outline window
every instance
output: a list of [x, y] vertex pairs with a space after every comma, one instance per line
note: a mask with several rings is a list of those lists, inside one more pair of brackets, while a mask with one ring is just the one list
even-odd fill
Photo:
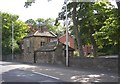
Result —
[[30, 42], [31, 44], [30, 39], [27, 39], [26, 42], [26, 52], [29, 53], [30, 53], [30, 44], [31, 46]]
[[30, 42], [28, 38], [26, 41], [27, 48], [28, 47], [30, 47]]
[[43, 46], [45, 45], [45, 42], [41, 42], [40, 45]]

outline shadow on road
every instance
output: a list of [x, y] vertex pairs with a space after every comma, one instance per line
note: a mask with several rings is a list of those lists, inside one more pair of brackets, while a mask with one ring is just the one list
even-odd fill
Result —
[[37, 82], [41, 84], [42, 81], [43, 83], [46, 82], [63, 82], [60, 80], [54, 79], [49, 77], [34, 73], [34, 72], [27, 71], [18, 69], [12, 69], [14, 70], [10, 70], [6, 72], [2, 73], [2, 81], [4, 82], [8, 82], [6, 83], [13, 82], [11, 83], [16, 82], [30, 82], [28, 83], [32, 82], [36, 83]]

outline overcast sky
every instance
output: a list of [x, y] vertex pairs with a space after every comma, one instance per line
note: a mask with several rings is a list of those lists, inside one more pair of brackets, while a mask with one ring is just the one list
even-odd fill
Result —
[[[23, 21], [27, 21], [25, 20], [30, 19], [43, 18], [48, 19], [46, 18], [51, 18], [55, 19], [58, 15], [58, 12], [60, 12], [64, 2], [64, 0], [53, 0], [48, 2], [48, 0], [36, 0], [36, 2], [32, 4], [33, 5], [27, 8], [24, 7], [25, 2], [24, 4], [24, 2], [28, 0], [0, 0], [0, 11], [5, 12], [6, 12], [19, 15], [20, 18], [19, 19]], [[114, 4], [115, 4], [115, 2], [111, 2]], [[110, 0], [113, 1], [115, 0]]]
[[64, 0], [53, 0], [48, 2], [48, 0], [36, 0], [36, 2], [32, 4], [33, 5], [27, 8], [24, 7], [24, 2], [28, 0], [0, 0], [0, 11], [5, 12], [6, 12], [19, 15], [20, 17], [19, 19], [23, 21], [26, 21], [28, 19], [45, 18], [45, 19], [48, 18], [54, 18], [54, 19], [58, 16], [58, 12], [60, 12], [64, 2]]

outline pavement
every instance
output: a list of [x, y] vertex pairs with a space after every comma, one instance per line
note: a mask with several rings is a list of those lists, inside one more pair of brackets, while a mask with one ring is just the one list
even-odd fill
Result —
[[117, 73], [106, 72], [100, 71], [81, 69], [73, 67], [66, 67], [61, 65], [57, 65], [41, 64], [29, 64], [13, 62], [0, 62], [0, 63], [2, 66], [2, 73], [1, 71], [3, 81], [6, 82], [35, 82], [39, 83], [43, 82], [41, 83], [50, 82], [48, 83], [53, 82], [51, 83], [60, 82], [58, 83], [68, 82], [68, 84], [72, 83], [72, 82], [80, 84], [82, 83], [83, 84], [93, 84], [93, 82], [96, 83], [100, 83], [105, 84], [103, 82], [110, 84], [120, 84], [118, 80], [119, 78]]

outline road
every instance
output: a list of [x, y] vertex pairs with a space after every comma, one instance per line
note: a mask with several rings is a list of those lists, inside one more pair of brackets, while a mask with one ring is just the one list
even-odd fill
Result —
[[30, 64], [26, 64], [11, 62], [0, 62], [0, 64], [2, 68], [0, 72], [1, 76], [2, 74], [2, 80], [0, 81], [5, 82], [39, 82], [37, 83], [46, 82], [118, 82], [118, 78], [117, 74], [108, 73], [110, 74], [108, 74], [99, 72], [95, 72], [82, 70], [66, 67], [51, 66], [37, 65]]

